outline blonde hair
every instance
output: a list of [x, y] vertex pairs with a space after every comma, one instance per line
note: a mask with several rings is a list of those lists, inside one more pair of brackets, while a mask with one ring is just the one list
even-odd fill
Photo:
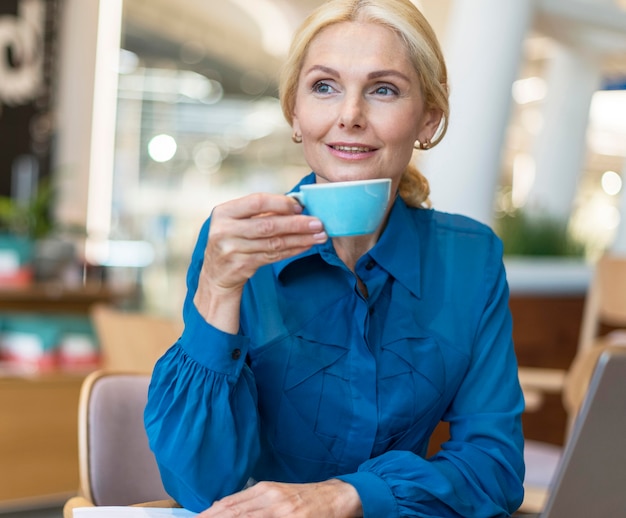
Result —
[[[321, 5], [307, 17], [294, 36], [280, 79], [279, 87], [281, 106], [286, 120], [292, 125], [296, 93], [302, 66], [310, 43], [322, 29], [334, 24], [344, 22], [367, 22], [380, 24], [393, 30], [400, 36], [405, 44], [410, 59], [418, 75], [426, 109], [437, 109], [443, 116], [437, 133], [431, 143], [431, 147], [439, 143], [447, 131], [449, 114], [449, 108], [446, 66], [438, 40], [432, 28], [421, 12], [408, 0], [331, 0]], [[400, 195], [408, 205], [416, 207], [430, 206], [429, 198], [430, 190], [428, 181], [413, 164], [409, 163], [402, 177], [399, 188]]]

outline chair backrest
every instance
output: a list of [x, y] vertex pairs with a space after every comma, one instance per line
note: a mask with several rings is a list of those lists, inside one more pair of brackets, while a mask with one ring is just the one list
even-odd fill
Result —
[[598, 311], [601, 321], [607, 324], [617, 327], [626, 326], [626, 257], [611, 255], [605, 255], [598, 261], [598, 284], [601, 295], [599, 302]]
[[607, 253], [597, 261], [593, 277], [586, 297], [578, 349], [583, 350], [592, 347], [602, 324], [615, 328], [626, 328], [626, 256], [616, 255]]
[[162, 485], [156, 461], [149, 447], [143, 421], [143, 413], [146, 402], [150, 378], [149, 374], [115, 373], [97, 370], [86, 377], [81, 390], [79, 408], [79, 459], [80, 491], [83, 496], [98, 506], [109, 505], [128, 505], [169, 498]]
[[586, 395], [592, 376], [601, 355], [607, 350], [624, 350], [626, 347], [626, 332], [622, 331], [614, 331], [594, 341], [591, 347], [585, 349], [578, 352], [571, 365], [566, 375], [563, 387], [563, 391], [562, 395], [564, 407], [570, 420], [575, 419]]
[[91, 312], [91, 317], [96, 333], [101, 351], [103, 368], [113, 371], [146, 372], [151, 372], [157, 360], [180, 336], [183, 324], [173, 319], [139, 312], [130, 312], [121, 310], [108, 305], [99, 304], [92, 307]]

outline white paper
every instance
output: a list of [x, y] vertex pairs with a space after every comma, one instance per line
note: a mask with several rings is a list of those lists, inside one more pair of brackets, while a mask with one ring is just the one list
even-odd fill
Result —
[[197, 516], [197, 514], [181, 508], [164, 508], [113, 506], [99, 506], [94, 507], [81, 507], [73, 509], [73, 518], [105, 518], [103, 517], [112, 518], [185, 518]]

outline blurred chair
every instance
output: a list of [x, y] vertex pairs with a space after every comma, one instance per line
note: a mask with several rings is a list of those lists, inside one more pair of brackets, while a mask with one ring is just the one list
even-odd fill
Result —
[[116, 373], [100, 370], [92, 373], [83, 381], [79, 401], [78, 431], [79, 439], [79, 494], [67, 501], [64, 507], [64, 518], [71, 518], [75, 507], [140, 505], [145, 506], [172, 507], [177, 505], [169, 498], [162, 485], [156, 461], [149, 447], [143, 421], [143, 411], [146, 404], [150, 378], [149, 374]]
[[[577, 347], [577, 355], [591, 348], [606, 328], [612, 329], [615, 334], [619, 328], [626, 332], [626, 256], [619, 256], [607, 253], [597, 261], [591, 281], [586, 294]], [[524, 380], [527, 411], [534, 411], [540, 407], [545, 394], [561, 394], [568, 391], [564, 389], [567, 372], [562, 369], [521, 367], [520, 376]], [[616, 334], [611, 340], [616, 341]]]
[[587, 349], [591, 347], [595, 339], [602, 331], [602, 327], [606, 326], [611, 329], [626, 329], [626, 256], [623, 256], [607, 253], [598, 260], [595, 267], [593, 278], [586, 297], [582, 321], [578, 350]]
[[157, 360], [180, 336], [182, 329], [182, 324], [173, 319], [137, 312], [123, 311], [108, 305], [98, 304], [91, 308], [91, 317], [99, 343], [102, 355], [102, 367], [111, 371], [150, 372]]
[[[619, 336], [620, 330], [626, 331], [626, 257], [607, 253], [597, 261], [592, 278], [586, 294], [577, 348], [577, 355], [592, 348], [602, 334], [607, 335], [611, 330], [612, 342], [619, 342], [623, 341]], [[522, 367], [521, 374], [525, 382], [527, 410], [533, 411], [541, 406], [543, 394], [568, 393], [564, 388], [567, 372], [561, 369]]]

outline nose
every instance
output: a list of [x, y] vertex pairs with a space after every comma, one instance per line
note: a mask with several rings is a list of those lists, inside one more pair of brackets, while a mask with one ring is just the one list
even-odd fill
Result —
[[338, 122], [339, 126], [344, 129], [350, 129], [354, 128], [359, 129], [363, 129], [366, 124], [366, 108], [362, 96], [355, 94], [345, 96], [341, 104]]

